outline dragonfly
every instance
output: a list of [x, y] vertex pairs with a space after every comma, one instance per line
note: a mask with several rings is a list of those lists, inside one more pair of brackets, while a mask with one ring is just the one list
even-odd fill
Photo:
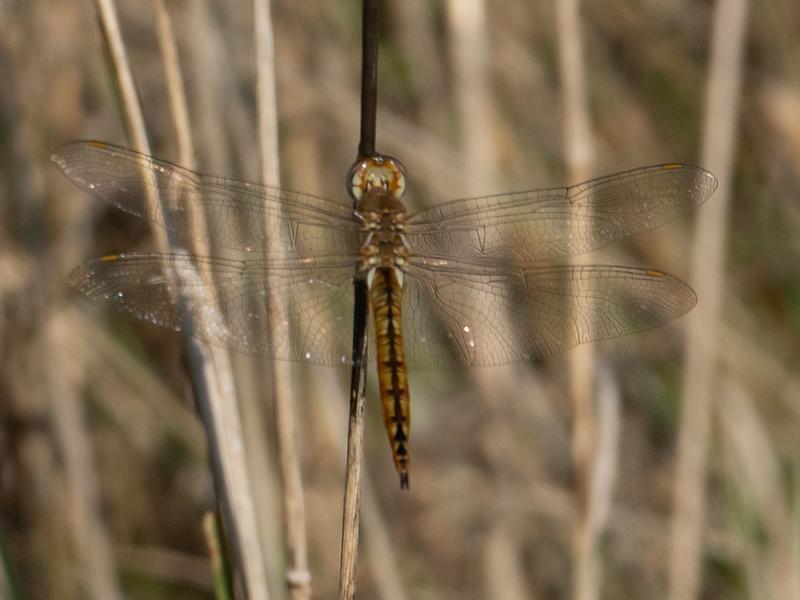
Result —
[[[333, 366], [352, 364], [354, 276], [367, 279], [371, 315], [368, 354], [376, 357], [384, 422], [401, 488], [409, 488], [410, 401], [407, 369], [463, 369], [542, 359], [582, 343], [621, 336], [659, 326], [688, 312], [696, 303], [696, 295], [686, 283], [662, 271], [623, 266], [558, 264], [558, 259], [594, 251], [626, 236], [656, 228], [709, 199], [718, 180], [705, 169], [683, 164], [661, 164], [597, 178], [577, 185], [449, 201], [410, 215], [403, 202], [408, 176], [399, 160], [379, 154], [358, 160], [346, 176], [351, 203], [205, 174], [101, 141], [68, 142], [52, 158], [67, 178], [93, 196], [165, 229], [173, 241], [174, 252], [117, 254], [89, 261], [69, 275], [69, 284], [93, 304], [114, 309], [148, 323], [186, 333], [207, 343], [263, 357]], [[200, 227], [208, 239], [206, 256], [189, 253]], [[159, 211], [147, 203], [151, 198], [161, 199]]]

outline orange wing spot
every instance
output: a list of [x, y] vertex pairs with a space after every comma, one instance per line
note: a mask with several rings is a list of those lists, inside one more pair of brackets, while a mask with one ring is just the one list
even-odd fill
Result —
[[648, 276], [657, 277], [665, 277], [666, 273], [661, 271], [653, 270], [647, 270], [646, 273]]
[[668, 163], [661, 166], [662, 170], [674, 170], [683, 168], [684, 165], [683, 165], [679, 163]]
[[100, 149], [107, 149], [109, 145], [105, 143], [100, 141], [96, 141], [92, 140], [92, 141], [87, 142], [87, 145]]
[[121, 255], [106, 255], [98, 259], [101, 261], [104, 262], [111, 262], [120, 260], [122, 258]]

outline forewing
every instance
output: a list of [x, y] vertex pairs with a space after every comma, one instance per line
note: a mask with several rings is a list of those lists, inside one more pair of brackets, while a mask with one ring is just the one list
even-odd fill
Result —
[[[150, 221], [175, 233], [180, 244], [185, 245], [205, 228], [211, 244], [226, 248], [249, 251], [261, 250], [288, 255], [334, 255], [356, 251], [361, 241], [358, 224], [354, 219], [352, 208], [312, 196], [230, 179], [200, 174], [173, 164], [122, 148], [99, 142], [74, 142], [61, 147], [53, 156], [54, 161], [71, 181], [92, 195], [125, 211]], [[147, 206], [148, 198], [160, 199], [162, 211], [154, 211]], [[272, 226], [268, 237], [263, 230], [267, 221]]]
[[445, 369], [495, 365], [544, 358], [585, 342], [617, 337], [658, 326], [684, 314], [696, 304], [696, 297], [691, 288], [681, 281], [663, 272], [616, 266], [560, 266], [533, 268], [513, 274], [449, 263], [435, 268], [410, 266], [405, 279], [404, 314], [404, 332], [407, 360], [410, 366], [423, 369]]
[[[301, 361], [325, 365], [340, 365], [351, 363], [354, 264], [346, 258], [306, 259], [305, 263], [292, 260], [254, 260], [242, 261], [195, 257], [179, 254], [131, 254], [106, 257], [86, 263], [71, 274], [69, 284], [94, 305], [111, 308], [145, 322], [191, 335], [205, 342], [244, 353], [259, 355], [274, 359]], [[215, 283], [210, 285], [203, 273], [212, 275]]]
[[585, 253], [602, 247], [622, 237], [659, 227], [706, 200], [716, 188], [717, 179], [706, 170], [686, 165], [669, 164], [642, 168], [589, 181], [572, 187], [538, 190], [450, 202], [424, 211], [409, 218], [406, 235], [414, 254], [468, 261], [475, 260], [510, 261], [522, 266], [537, 260]]

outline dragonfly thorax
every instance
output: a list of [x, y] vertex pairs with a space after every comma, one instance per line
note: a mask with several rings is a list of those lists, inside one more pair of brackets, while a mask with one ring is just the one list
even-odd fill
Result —
[[362, 230], [367, 234], [360, 250], [362, 269], [369, 270], [377, 267], [404, 268], [409, 255], [409, 248], [403, 234], [405, 228], [406, 210], [400, 200], [382, 190], [371, 190], [359, 200], [357, 211], [362, 220]]

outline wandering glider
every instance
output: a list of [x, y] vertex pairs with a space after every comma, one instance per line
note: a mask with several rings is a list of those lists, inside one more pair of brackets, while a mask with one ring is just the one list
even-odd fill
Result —
[[[95, 197], [165, 228], [179, 247], [173, 254], [119, 254], [90, 261], [73, 272], [68, 282], [92, 303], [244, 353], [324, 365], [352, 364], [353, 278], [358, 272], [367, 277], [372, 315], [371, 354], [375, 354], [385, 423], [402, 488], [408, 486], [410, 413], [407, 368], [446, 369], [489, 366], [543, 358], [584, 342], [616, 337], [660, 325], [689, 311], [697, 301], [692, 288], [665, 272], [620, 266], [552, 264], [552, 260], [595, 250], [625, 236], [656, 228], [706, 200], [716, 188], [716, 178], [704, 169], [680, 164], [658, 165], [607, 176], [566, 188], [544, 189], [452, 201], [409, 215], [401, 200], [406, 187], [406, 174], [398, 160], [378, 155], [358, 161], [347, 176], [348, 190], [356, 206], [242, 181], [204, 175], [155, 158], [100, 142], [76, 142], [63, 146], [52, 158], [70, 180]], [[179, 248], [192, 249], [197, 230], [207, 232], [208, 256], [193, 256]], [[146, 199], [160, 198], [161, 209], [153, 210]]]

